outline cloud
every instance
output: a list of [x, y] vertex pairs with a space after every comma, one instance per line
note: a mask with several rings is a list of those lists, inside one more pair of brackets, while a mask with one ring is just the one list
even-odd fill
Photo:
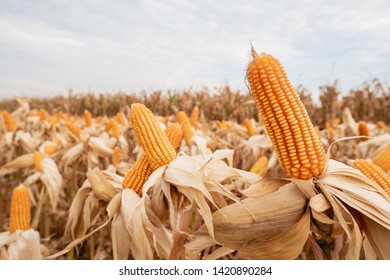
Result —
[[250, 57], [249, 40], [257, 50], [271, 53], [281, 60], [295, 85], [302, 84], [314, 90], [324, 82], [334, 79], [344, 80], [346, 85], [352, 85], [367, 77], [367, 68], [373, 76], [389, 72], [390, 19], [386, 16], [390, 13], [390, 4], [384, 0], [356, 1], [351, 5], [350, 1], [237, 1], [181, 1], [177, 0], [163, 1], [110, 1], [106, 0], [92, 1], [53, 1], [26, 1], [4, 1], [0, 6], [0, 92], [0, 97], [23, 93], [43, 95], [72, 88], [76, 90], [121, 90], [135, 91], [147, 89], [187, 88], [191, 86], [215, 86], [228, 83], [235, 87], [245, 90], [245, 69]]

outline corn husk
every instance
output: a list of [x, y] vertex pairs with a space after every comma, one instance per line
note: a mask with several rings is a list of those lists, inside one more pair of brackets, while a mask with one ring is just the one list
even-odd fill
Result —
[[12, 234], [6, 232], [0, 233], [0, 242], [1, 260], [38, 260], [42, 259], [41, 247], [40, 240], [40, 234], [33, 229], [29, 229], [24, 231], [18, 230]]

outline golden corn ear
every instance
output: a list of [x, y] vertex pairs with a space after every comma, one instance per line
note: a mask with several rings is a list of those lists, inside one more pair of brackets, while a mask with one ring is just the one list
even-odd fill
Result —
[[167, 136], [174, 150], [177, 150], [179, 147], [182, 141], [183, 137], [183, 132], [179, 124], [172, 124], [165, 129], [165, 133]]
[[118, 165], [121, 161], [121, 151], [119, 147], [117, 145], [114, 149], [113, 155], [112, 158], [112, 162], [114, 166]]
[[119, 138], [121, 134], [117, 123], [115, 120], [112, 120], [111, 128], [111, 132], [113, 137], [118, 139]]
[[44, 158], [44, 154], [38, 151], [36, 152], [35, 152], [33, 157], [35, 170], [38, 172], [42, 172], [42, 163]]
[[194, 135], [191, 124], [185, 112], [183, 111], [179, 111], [176, 116], [177, 119], [180, 124], [181, 124], [184, 136], [185, 141], [187, 145], [190, 145], [190, 140]]
[[152, 168], [156, 169], [162, 166], [169, 164], [176, 156], [176, 152], [173, 148], [168, 138], [162, 130], [159, 125], [155, 117], [151, 111], [144, 105], [139, 103], [137, 103], [132, 105], [130, 115], [130, 120], [133, 127], [136, 136], [140, 145], [143, 149], [151, 164]]
[[3, 111], [2, 114], [4, 121], [6, 125], [8, 131], [12, 132], [15, 131], [16, 127], [16, 124], [11, 114], [7, 111]]
[[386, 193], [390, 195], [390, 176], [383, 170], [378, 166], [371, 162], [371, 161], [363, 159], [358, 159], [354, 161], [353, 167], [361, 171], [365, 176], [374, 181], [385, 190]]
[[31, 214], [30, 204], [29, 191], [26, 186], [21, 185], [13, 189], [11, 200], [10, 213], [10, 223], [9, 230], [11, 234], [18, 230], [27, 230], [30, 228]]
[[78, 139], [80, 136], [80, 128], [69, 120], [65, 122], [65, 124], [67, 128], [71, 131], [71, 133], [77, 137]]
[[324, 170], [326, 162], [326, 154], [306, 110], [301, 101], [297, 92], [289, 81], [286, 73], [279, 61], [272, 56], [264, 53], [258, 56], [252, 48], [253, 59], [250, 63], [247, 70], [247, 75], [251, 90], [259, 109], [264, 124], [267, 130], [274, 147], [279, 160], [283, 169], [290, 177], [298, 179], [308, 179], [321, 174]]
[[90, 127], [92, 124], [92, 116], [89, 110], [84, 110], [84, 117], [85, 127]]
[[114, 120], [110, 119], [106, 122], [105, 128], [105, 132], [109, 132], [110, 131], [112, 127], [113, 121]]
[[[144, 154], [138, 159], [130, 169], [126, 175], [122, 184], [124, 188], [132, 188], [140, 197], [142, 193], [142, 188], [144, 184], [149, 177], [155, 169], [153, 169], [146, 155]], [[167, 127], [164, 131], [170, 142], [175, 150], [179, 147], [183, 137], [183, 133], [179, 124], [174, 124]]]
[[132, 188], [140, 197], [142, 194], [142, 188], [144, 184], [152, 173], [153, 172], [153, 168], [152, 168], [150, 163], [148, 157], [144, 154], [135, 162], [127, 173], [124, 179], [122, 184], [124, 188]]
[[227, 129], [231, 126], [224, 120], [220, 121], [218, 119], [216, 122], [219, 128], [226, 129]]
[[383, 150], [374, 157], [372, 161], [375, 164], [385, 171], [386, 172], [388, 172], [390, 169], [390, 144], [386, 146], [384, 150]]
[[[366, 122], [364, 121], [359, 121], [358, 126], [359, 137], [360, 136], [369, 136], [369, 129]], [[363, 138], [360, 140], [364, 141], [368, 140], [368, 138]]]
[[199, 107], [197, 106], [195, 106], [192, 111], [191, 114], [190, 118], [190, 122], [194, 127], [198, 127], [199, 113]]
[[123, 126], [127, 126], [127, 121], [123, 113], [122, 112], [118, 112], [116, 116], [116, 120]]
[[51, 127], [55, 127], [59, 121], [59, 119], [57, 115], [54, 115], [50, 117], [49, 122], [49, 123]]
[[268, 162], [268, 158], [265, 156], [261, 156], [255, 163], [250, 170], [250, 172], [255, 173], [261, 176], [263, 176], [266, 170], [267, 170]]
[[168, 123], [169, 116], [168, 115], [166, 116], [161, 118], [160, 121], [161, 123], [166, 124]]
[[38, 115], [40, 119], [41, 122], [44, 122], [46, 119], [47, 111], [42, 108], [42, 109], [39, 110]]
[[57, 146], [55, 145], [47, 145], [44, 150], [45, 154], [50, 155], [51, 155], [57, 151]]
[[256, 131], [251, 121], [247, 118], [245, 118], [243, 122], [244, 126], [246, 127], [248, 136], [251, 137], [255, 135], [256, 135]]

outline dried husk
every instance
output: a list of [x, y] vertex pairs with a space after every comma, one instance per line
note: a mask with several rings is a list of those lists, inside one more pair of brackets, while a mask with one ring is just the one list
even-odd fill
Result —
[[232, 249], [240, 249], [256, 239], [257, 243], [266, 241], [274, 237], [298, 223], [307, 209], [307, 200], [300, 190], [292, 183], [280, 187], [277, 191], [264, 195], [244, 199], [240, 202], [234, 203], [216, 211], [213, 215], [213, 222], [216, 242]]

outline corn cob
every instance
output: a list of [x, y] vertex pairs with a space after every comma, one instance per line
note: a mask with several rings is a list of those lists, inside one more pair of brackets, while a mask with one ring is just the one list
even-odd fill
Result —
[[8, 131], [12, 132], [15, 131], [16, 127], [16, 124], [11, 114], [7, 111], [3, 111], [2, 113], [4, 121], [6, 125]]
[[80, 137], [80, 128], [69, 120], [65, 123], [66, 126], [72, 133], [74, 135], [78, 138]]
[[50, 155], [51, 155], [57, 151], [57, 145], [47, 145], [44, 150], [45, 154]]
[[140, 197], [142, 194], [142, 188], [144, 184], [152, 173], [153, 169], [150, 164], [148, 157], [144, 154], [135, 162], [127, 173], [123, 181], [122, 186], [125, 188], [129, 188], [133, 189]]
[[123, 126], [127, 126], [127, 121], [123, 113], [122, 112], [118, 112], [116, 116], [116, 120]]
[[169, 116], [166, 116], [160, 119], [160, 121], [161, 123], [166, 124], [168, 123]]
[[190, 122], [193, 126], [197, 128], [198, 127], [199, 113], [199, 107], [197, 106], [195, 106], [192, 111], [191, 113]]
[[[124, 188], [132, 188], [140, 197], [142, 193], [142, 188], [144, 184], [149, 177], [155, 169], [153, 169], [149, 161], [148, 157], [144, 154], [137, 160], [128, 172], [125, 177], [122, 184]], [[166, 128], [165, 133], [169, 140], [172, 145], [173, 149], [175, 150], [179, 147], [183, 137], [183, 133], [179, 124], [174, 124]]]
[[90, 127], [92, 124], [92, 116], [90, 112], [91, 111], [85, 110], [84, 111], [84, 117], [85, 127]]
[[44, 158], [44, 154], [38, 151], [34, 153], [34, 158], [33, 156], [35, 170], [38, 172], [42, 172], [42, 162]]
[[30, 204], [29, 191], [26, 186], [21, 185], [13, 189], [10, 210], [10, 223], [9, 230], [11, 234], [18, 230], [28, 230], [30, 227], [31, 214], [30, 209]]
[[365, 176], [374, 181], [385, 190], [386, 193], [390, 195], [390, 176], [383, 170], [378, 166], [371, 162], [371, 161], [363, 159], [358, 159], [353, 162], [353, 167], [361, 171]]
[[116, 121], [114, 120], [112, 120], [111, 129], [112, 136], [117, 139], [120, 137], [121, 133], [120, 133], [118, 125]]
[[388, 172], [390, 169], [390, 144], [386, 146], [384, 150], [383, 150], [374, 157], [372, 161], [375, 164], [381, 168], [386, 172]]
[[106, 122], [105, 128], [105, 132], [109, 132], [110, 131], [112, 127], [113, 121], [114, 120], [110, 119]]
[[245, 118], [243, 122], [244, 126], [246, 127], [248, 136], [251, 137], [255, 135], [256, 135], [256, 131], [251, 121], [247, 118]]
[[326, 162], [326, 155], [323, 147], [317, 135], [306, 110], [301, 101], [298, 94], [291, 84], [280, 62], [272, 56], [264, 53], [258, 56], [252, 48], [253, 61], [248, 65], [247, 75], [252, 93], [258, 106], [264, 124], [267, 130], [274, 147], [279, 160], [283, 169], [290, 177], [298, 179], [308, 179], [321, 174], [324, 170]]
[[50, 117], [49, 123], [51, 127], [55, 127], [59, 121], [59, 119], [57, 115], [54, 115]]
[[39, 110], [38, 115], [40, 117], [40, 121], [43, 122], [46, 120], [46, 116], [47, 114], [46, 110], [44, 110], [43, 108]]
[[265, 156], [261, 156], [252, 167], [250, 170], [250, 172], [255, 173], [261, 176], [263, 176], [265, 172], [267, 169], [268, 162], [268, 158]]
[[180, 124], [181, 124], [184, 136], [185, 141], [187, 145], [190, 145], [190, 140], [194, 135], [194, 133], [192, 129], [191, 124], [185, 112], [183, 111], [179, 111], [176, 116], [177, 119]]
[[112, 162], [114, 166], [118, 165], [121, 161], [121, 152], [119, 147], [117, 145], [114, 149], [113, 155], [112, 158]]
[[220, 121], [218, 119], [216, 122], [219, 128], [226, 129], [227, 129], [231, 126], [224, 120]]
[[143, 149], [145, 153], [148, 158], [153, 169], [156, 169], [162, 166], [169, 164], [176, 156], [176, 152], [173, 148], [168, 138], [162, 130], [159, 125], [155, 117], [151, 111], [144, 105], [139, 103], [137, 103], [132, 105], [130, 115], [130, 119], [136, 136], [138, 140], [140, 145]]
[[174, 150], [177, 150], [179, 147], [183, 138], [183, 132], [179, 124], [172, 124], [165, 129], [165, 133], [167, 136]]
[[97, 124], [101, 124], [103, 121], [103, 117], [101, 116], [97, 116], [95, 120], [96, 125]]
[[[359, 121], [358, 126], [359, 137], [360, 136], [369, 136], [369, 130], [366, 122], [364, 121]], [[360, 140], [364, 141], [368, 140], [368, 138], [363, 138]]]

